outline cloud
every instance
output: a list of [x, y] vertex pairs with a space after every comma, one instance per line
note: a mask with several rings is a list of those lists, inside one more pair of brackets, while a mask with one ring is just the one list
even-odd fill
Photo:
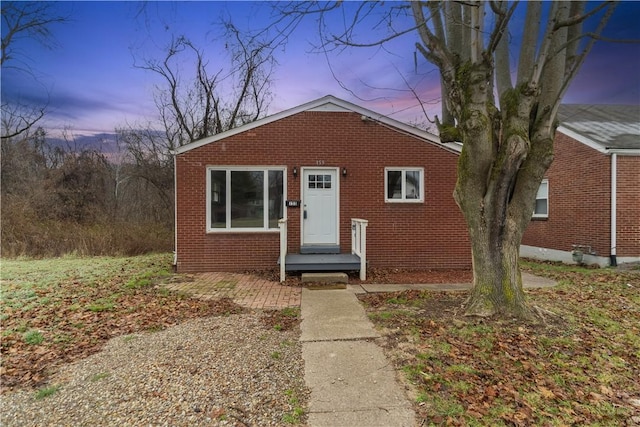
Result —
[[[136, 121], [143, 119], [147, 120], [155, 115], [156, 111], [151, 99], [133, 99], [122, 91], [114, 90], [106, 92], [98, 90], [90, 91], [73, 89], [68, 86], [64, 87], [49, 86], [26, 76], [11, 76], [11, 84], [5, 84], [3, 75], [2, 94], [3, 103], [16, 103], [29, 106], [46, 106], [45, 121], [55, 128], [62, 128], [70, 126], [101, 131], [111, 130], [127, 120]], [[96, 82], [96, 89], [100, 85]]]

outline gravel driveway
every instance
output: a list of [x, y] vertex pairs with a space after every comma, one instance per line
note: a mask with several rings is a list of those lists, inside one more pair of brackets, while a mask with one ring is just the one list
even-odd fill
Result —
[[51, 395], [37, 400], [35, 391], [19, 391], [2, 395], [2, 416], [0, 423], [4, 426], [82, 425], [91, 426], [107, 425], [194, 426], [262, 426], [304, 423], [304, 415], [300, 417], [300, 408], [305, 409], [309, 394], [304, 383], [304, 368], [299, 340], [299, 327], [279, 331], [263, 322], [261, 312], [257, 311], [224, 317], [212, 317], [193, 320], [160, 332], [144, 333], [115, 338], [109, 341], [103, 351], [81, 361], [63, 366], [52, 378], [49, 385], [60, 387]]

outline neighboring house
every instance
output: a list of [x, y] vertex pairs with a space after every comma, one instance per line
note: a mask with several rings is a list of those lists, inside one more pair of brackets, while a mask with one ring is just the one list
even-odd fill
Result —
[[332, 96], [322, 98], [179, 148], [175, 152], [176, 217], [175, 266], [181, 272], [214, 271], [241, 271], [276, 268], [280, 259], [282, 234], [287, 270], [360, 270], [360, 231], [366, 235], [366, 260], [372, 268], [440, 269], [471, 267], [470, 247], [464, 219], [453, 198], [459, 145], [440, 143], [438, 137]]
[[559, 123], [554, 144], [555, 158], [540, 187], [535, 212], [523, 238], [520, 256], [573, 263], [579, 261], [580, 255], [584, 255], [581, 261], [586, 264], [615, 265], [619, 263], [640, 261], [640, 106], [620, 105], [562, 105], [558, 114]]

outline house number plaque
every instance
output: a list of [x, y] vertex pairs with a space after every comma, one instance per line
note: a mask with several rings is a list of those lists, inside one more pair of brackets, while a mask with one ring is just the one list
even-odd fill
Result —
[[289, 207], [300, 207], [301, 200], [287, 200], [286, 202], [286, 206]]

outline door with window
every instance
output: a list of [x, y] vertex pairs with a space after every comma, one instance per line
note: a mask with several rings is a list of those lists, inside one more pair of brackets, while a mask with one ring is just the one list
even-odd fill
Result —
[[338, 176], [337, 169], [314, 168], [310, 169], [304, 168], [303, 173], [303, 179], [302, 242], [302, 246], [327, 245], [338, 245]]

